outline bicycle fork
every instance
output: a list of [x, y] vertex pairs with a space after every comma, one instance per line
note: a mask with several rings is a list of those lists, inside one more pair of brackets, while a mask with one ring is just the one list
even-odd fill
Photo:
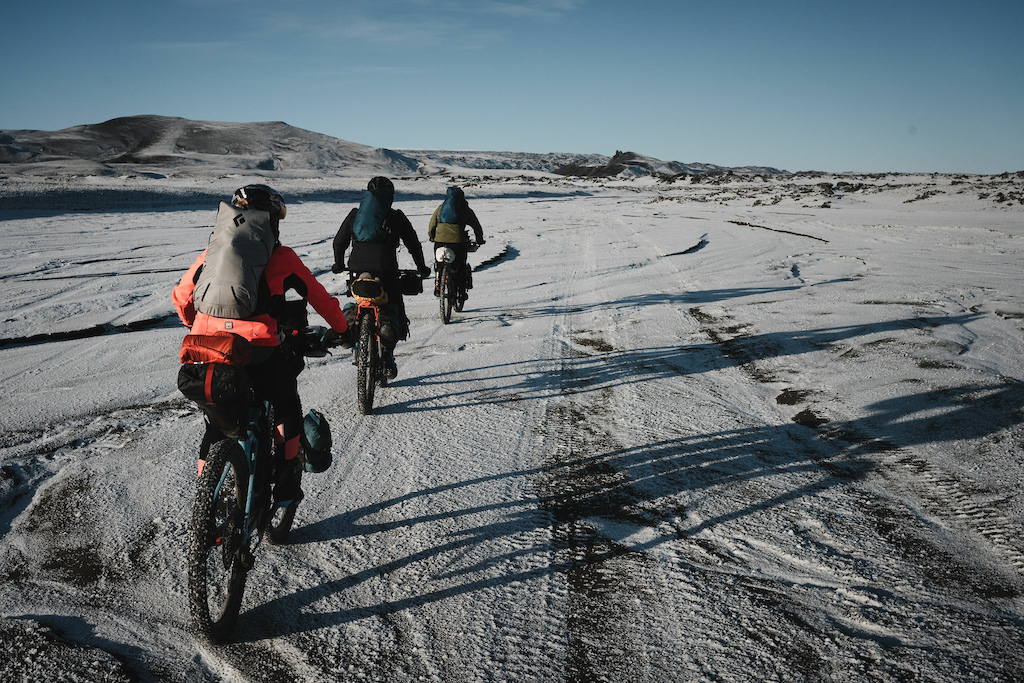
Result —
[[[243, 510], [236, 507], [235, 514], [241, 513], [239, 546], [236, 550], [245, 569], [251, 569], [254, 565], [254, 559], [251, 548], [250, 540], [253, 535], [253, 500], [255, 491], [256, 475], [256, 460], [255, 455], [258, 451], [258, 440], [255, 434], [250, 431], [245, 438], [238, 440], [247, 461], [249, 471], [245, 504]], [[215, 491], [214, 499], [218, 499], [221, 488], [226, 484], [226, 471], [221, 476]], [[230, 537], [230, 532], [225, 536]]]

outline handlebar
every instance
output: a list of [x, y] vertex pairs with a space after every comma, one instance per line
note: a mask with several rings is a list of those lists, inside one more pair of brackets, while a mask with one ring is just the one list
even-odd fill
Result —
[[328, 339], [329, 328], [322, 326], [307, 326], [301, 329], [288, 329], [284, 330], [286, 344], [290, 345], [292, 349], [306, 357], [323, 357], [330, 354], [329, 349], [342, 345], [342, 341], [338, 339]]
[[[406, 275], [419, 275], [419, 269], [398, 269], [399, 276]], [[368, 271], [354, 271], [350, 270], [348, 271], [350, 279], [353, 279], [357, 277], [361, 274]], [[423, 277], [429, 277], [428, 275]]]
[[420, 271], [417, 269], [399, 269], [399, 275], [416, 275], [424, 279], [431, 276], [431, 274], [424, 276], [420, 275]]

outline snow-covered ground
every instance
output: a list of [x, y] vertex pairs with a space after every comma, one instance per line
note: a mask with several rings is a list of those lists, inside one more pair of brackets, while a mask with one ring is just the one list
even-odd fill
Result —
[[[431, 292], [408, 300], [413, 335], [398, 347], [399, 378], [379, 393], [374, 415], [357, 414], [354, 370], [346, 353], [311, 361], [299, 380], [303, 402], [328, 416], [336, 442], [334, 467], [304, 480], [307, 495], [288, 545], [265, 548], [249, 578], [236, 643], [216, 647], [196, 640], [189, 628], [184, 557], [202, 419], [174, 388], [182, 329], [170, 305], [170, 289], [206, 243], [218, 199], [253, 177], [3, 178], [0, 265], [0, 668], [4, 680], [142, 681], [684, 681], [688, 680], [1011, 681], [1024, 679], [1024, 543], [1021, 539], [1024, 426], [1024, 212], [1021, 176], [791, 176], [666, 183], [650, 179], [575, 181], [537, 172], [459, 178], [487, 233], [466, 310], [442, 326]], [[282, 234], [332, 292], [342, 291], [341, 277], [330, 274], [332, 236], [366, 178], [296, 179], [276, 183], [291, 201]], [[422, 233], [450, 178], [399, 178], [397, 203]]]

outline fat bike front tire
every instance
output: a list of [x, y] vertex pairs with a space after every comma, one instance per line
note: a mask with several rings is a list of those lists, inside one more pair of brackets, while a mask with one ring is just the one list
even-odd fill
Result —
[[454, 283], [452, 279], [453, 270], [450, 264], [446, 263], [443, 265], [439, 276], [440, 280], [439, 303], [441, 320], [443, 324], [449, 324], [456, 294], [454, 290]]
[[188, 555], [188, 579], [190, 612], [193, 626], [199, 635], [216, 643], [227, 640], [236, 623], [244, 590], [247, 570], [242, 545], [245, 499], [248, 483], [248, 467], [240, 446], [233, 440], [221, 440], [211, 447], [198, 483], [191, 524]]
[[357, 401], [361, 415], [367, 415], [372, 412], [375, 390], [378, 380], [380, 362], [376, 334], [376, 321], [373, 311], [365, 311], [360, 315], [359, 326], [360, 331], [357, 374]]

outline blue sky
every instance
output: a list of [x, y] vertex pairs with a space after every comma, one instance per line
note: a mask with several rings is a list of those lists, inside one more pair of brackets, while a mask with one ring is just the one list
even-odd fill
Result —
[[860, 0], [855, 2], [575, 0], [147, 0], [63, 1], [40, 0], [8, 6], [0, 52], [0, 128], [54, 130], [134, 114], [156, 114], [214, 121], [277, 121], [355, 142], [384, 147], [611, 154], [626, 149], [665, 160], [832, 171], [924, 171], [994, 173], [1024, 169], [1024, 1]]

